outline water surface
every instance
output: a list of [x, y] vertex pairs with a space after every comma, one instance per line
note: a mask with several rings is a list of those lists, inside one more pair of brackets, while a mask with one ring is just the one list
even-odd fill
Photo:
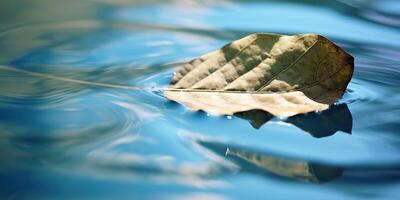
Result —
[[[400, 80], [400, 3], [394, 0], [374, 1], [257, 1], [151, 1], [52, 1], [48, 0], [20, 1], [5, 0], [0, 3], [0, 170], [0, 195], [2, 199], [276, 199], [398, 199], [400, 186]], [[355, 57], [355, 73], [343, 98], [328, 110], [320, 113], [311, 113], [286, 119], [271, 118], [264, 113], [255, 113], [257, 121], [246, 115], [215, 117], [203, 112], [192, 112], [180, 105], [165, 99], [159, 89], [165, 87], [180, 63], [218, 48], [228, 42], [255, 32], [268, 32], [284, 34], [317, 33], [328, 37]], [[140, 87], [146, 90], [138, 91], [133, 88], [119, 88], [118, 85]]]

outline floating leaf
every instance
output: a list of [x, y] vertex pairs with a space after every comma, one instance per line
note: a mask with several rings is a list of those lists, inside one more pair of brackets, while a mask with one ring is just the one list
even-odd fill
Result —
[[219, 50], [206, 54], [183, 65], [171, 80], [171, 86], [164, 91], [164, 96], [171, 100], [178, 102], [193, 110], [203, 110], [211, 114], [220, 115], [230, 115], [239, 112], [257, 109], [266, 111], [276, 116], [291, 116], [312, 111], [326, 109], [342, 96], [352, 76], [354, 61], [353, 57], [324, 37], [316, 34], [306, 34], [289, 36], [272, 34], [253, 34], [226, 45]]

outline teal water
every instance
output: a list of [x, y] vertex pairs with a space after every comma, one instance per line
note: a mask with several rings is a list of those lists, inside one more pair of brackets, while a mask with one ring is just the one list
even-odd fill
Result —
[[[314, 1], [310, 0], [262, 1], [258, 0], [242, 1], [145, 1], [102, 0], [80, 1], [28, 0], [2, 0], [0, 7], [0, 199], [400, 199], [400, 2], [395, 0]], [[282, 119], [265, 117], [265, 121], [251, 121], [246, 115], [215, 117], [202, 112], [191, 112], [181, 105], [166, 100], [159, 89], [165, 87], [180, 63], [220, 47], [226, 43], [255, 32], [270, 32], [283, 34], [316, 33], [324, 35], [345, 49], [355, 57], [355, 70], [353, 78], [344, 96], [327, 111]], [[103, 84], [141, 87], [146, 89], [139, 91], [128, 88], [108, 87]]]

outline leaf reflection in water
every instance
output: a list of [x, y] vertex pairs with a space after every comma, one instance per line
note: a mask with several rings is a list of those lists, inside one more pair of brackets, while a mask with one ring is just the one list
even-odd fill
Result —
[[202, 141], [200, 144], [221, 155], [225, 155], [225, 158], [233, 162], [239, 166], [243, 172], [247, 172], [265, 176], [265, 171], [269, 175], [276, 175], [279, 177], [284, 177], [297, 180], [299, 181], [317, 183], [322, 183], [331, 181], [343, 175], [343, 168], [305, 160], [288, 158], [283, 157], [267, 153], [260, 153], [249, 150], [242, 150], [238, 147], [229, 147], [229, 148], [222, 144]]
[[[309, 133], [314, 137], [318, 138], [330, 136], [338, 131], [342, 131], [351, 134], [352, 128], [352, 116], [347, 104], [340, 104], [338, 105], [332, 105], [330, 108], [319, 113], [317, 112], [312, 112], [304, 114], [296, 115], [283, 120], [283, 122], [289, 123]], [[241, 112], [234, 115], [237, 117], [248, 120], [254, 128], [258, 129], [264, 124], [271, 120], [274, 116], [266, 112], [259, 110], [250, 110], [252, 111]]]
[[294, 160], [271, 156], [273, 155], [261, 154], [231, 149], [232, 148], [227, 148], [226, 154], [229, 158], [229, 156], [235, 157], [252, 164], [260, 168], [276, 175], [291, 178], [302, 181], [320, 183], [327, 182], [332, 180], [342, 175], [343, 171], [341, 168], [332, 166], [318, 164], [302, 160]]

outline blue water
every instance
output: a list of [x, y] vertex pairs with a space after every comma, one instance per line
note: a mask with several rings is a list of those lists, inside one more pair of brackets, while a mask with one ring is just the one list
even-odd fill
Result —
[[[112, 0], [70, 1], [26, 0], [20, 1], [2, 0], [0, 7], [0, 199], [400, 199], [400, 0], [336, 1], [289, 0], [285, 1], [196, 1], [192, 0], [160, 1], [124, 1]], [[172, 75], [182, 62], [219, 48], [226, 43], [255, 32], [268, 32], [284, 34], [315, 33], [324, 35], [355, 56], [355, 73], [344, 96], [327, 111], [284, 119], [264, 117], [265, 121], [255, 121], [239, 115], [218, 117], [202, 112], [193, 112], [164, 98], [160, 89], [167, 86]], [[145, 88], [143, 91], [89, 84], [94, 83]]]

